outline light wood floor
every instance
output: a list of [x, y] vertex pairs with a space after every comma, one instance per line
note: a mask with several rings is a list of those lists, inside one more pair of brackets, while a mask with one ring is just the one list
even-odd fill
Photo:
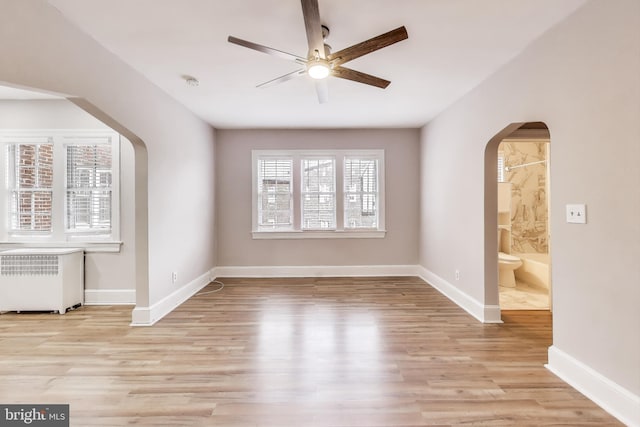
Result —
[[550, 306], [549, 293], [548, 289], [527, 283], [516, 279], [516, 287], [510, 288], [499, 286], [499, 303], [502, 310], [549, 310]]
[[504, 312], [504, 325], [483, 325], [417, 278], [350, 278], [344, 279], [223, 279], [227, 286], [220, 292], [194, 297], [152, 327], [129, 327], [131, 307], [84, 307], [66, 314], [0, 314], [0, 403], [70, 403], [72, 426], [112, 426], [135, 425], [158, 426], [450, 426], [454, 425], [521, 426], [574, 425], [612, 426], [621, 424], [544, 368], [551, 339], [551, 314], [543, 311]]

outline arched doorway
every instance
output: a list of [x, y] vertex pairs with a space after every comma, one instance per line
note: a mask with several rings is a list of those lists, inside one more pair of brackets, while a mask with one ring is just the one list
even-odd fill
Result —
[[485, 303], [499, 305], [501, 310], [551, 310], [550, 242], [548, 197], [550, 180], [549, 167], [549, 130], [544, 122], [528, 122], [524, 123], [514, 123], [506, 127], [490, 140], [485, 149]]

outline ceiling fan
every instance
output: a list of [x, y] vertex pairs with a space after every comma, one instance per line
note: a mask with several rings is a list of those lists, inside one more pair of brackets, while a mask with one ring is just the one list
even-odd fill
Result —
[[306, 57], [296, 55], [231, 36], [227, 37], [229, 42], [265, 53], [274, 56], [293, 61], [304, 67], [261, 84], [256, 87], [264, 87], [289, 80], [299, 76], [308, 75], [314, 79], [319, 102], [324, 103], [328, 101], [328, 90], [325, 78], [331, 76], [349, 80], [385, 89], [391, 81], [341, 66], [347, 62], [408, 38], [407, 29], [403, 26], [331, 54], [329, 45], [325, 44], [325, 40], [329, 33], [329, 28], [321, 24], [319, 12], [318, 0], [301, 0], [309, 50]]

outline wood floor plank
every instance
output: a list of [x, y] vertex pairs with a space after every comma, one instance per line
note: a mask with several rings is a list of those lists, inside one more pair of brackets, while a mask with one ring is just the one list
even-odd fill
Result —
[[[225, 279], [223, 291], [194, 296], [151, 328], [129, 327], [131, 307], [82, 307], [63, 316], [46, 313], [7, 313], [0, 315], [0, 403], [70, 403], [72, 426], [301, 426], [344, 427], [367, 426], [534, 426], [616, 426], [622, 424], [544, 368], [552, 338], [550, 313], [546, 311], [503, 311], [504, 324], [481, 324], [418, 278], [363, 278]], [[214, 283], [203, 292], [217, 288]]]

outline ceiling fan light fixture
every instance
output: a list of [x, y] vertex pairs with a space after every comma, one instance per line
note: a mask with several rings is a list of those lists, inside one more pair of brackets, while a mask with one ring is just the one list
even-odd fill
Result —
[[[306, 57], [296, 55], [228, 35], [228, 42], [274, 56], [286, 59], [294, 62], [298, 65], [298, 69], [256, 86], [263, 87], [276, 83], [284, 82], [296, 77], [307, 75], [316, 80], [321, 80], [328, 77], [339, 78], [385, 89], [391, 82], [375, 76], [344, 67], [343, 64], [401, 41], [408, 38], [408, 34], [404, 25], [392, 30], [335, 52], [331, 54], [331, 47], [325, 42], [330, 32], [328, 26], [322, 25], [319, 13], [318, 0], [301, 0], [302, 12], [307, 39], [308, 49]], [[315, 85], [319, 103], [327, 102], [327, 85], [317, 81]]]
[[308, 62], [307, 71], [310, 77], [317, 79], [323, 79], [329, 76], [330, 72], [330, 67], [328, 63], [323, 60], [319, 59]]

